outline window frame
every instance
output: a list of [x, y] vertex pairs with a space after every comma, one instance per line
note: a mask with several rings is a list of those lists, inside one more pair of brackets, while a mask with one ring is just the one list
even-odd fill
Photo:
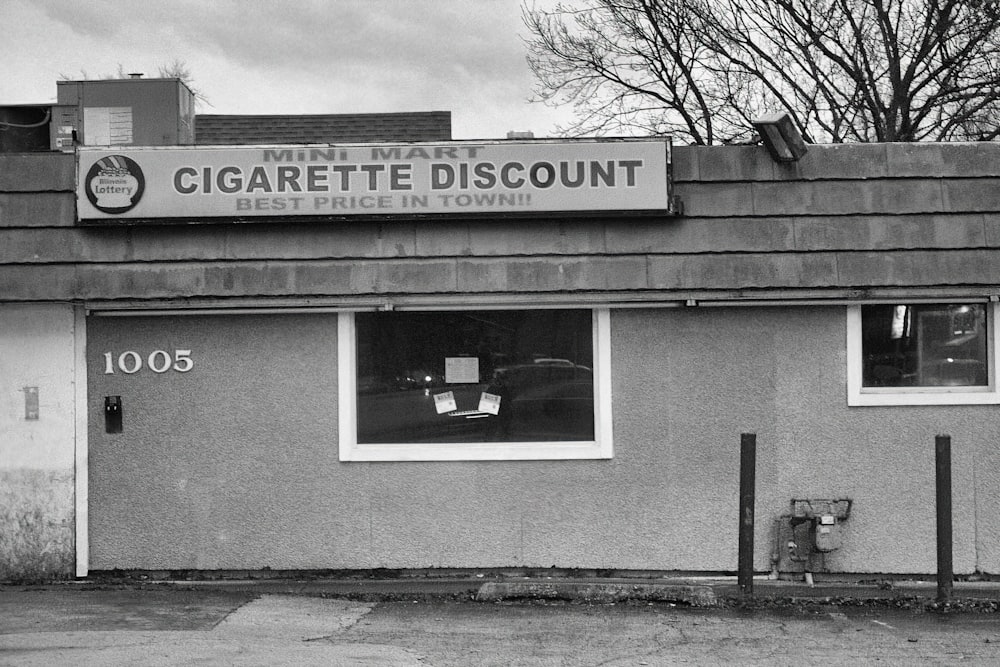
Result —
[[[919, 387], [863, 387], [862, 318], [861, 312], [862, 304], [847, 306], [847, 372], [848, 406], [907, 406], [930, 405], [979, 405], [1000, 403], [1000, 388], [998, 384], [997, 351], [1000, 347], [1000, 333], [997, 328], [1000, 323], [1000, 302], [972, 299], [905, 300], [892, 301], [892, 305], [906, 305], [964, 303], [985, 303], [989, 336], [987, 340], [987, 366], [990, 384], [983, 386]], [[866, 305], [888, 304], [889, 302], [874, 302]]]
[[[361, 461], [486, 461], [602, 459], [613, 459], [610, 318], [610, 309], [606, 308], [591, 308], [592, 338], [594, 361], [594, 441], [562, 441], [459, 443], [357, 443], [357, 349], [355, 311], [340, 312], [338, 316], [338, 358], [339, 460], [343, 462]], [[500, 310], [552, 309], [556, 307], [530, 308], [512, 306], [492, 309]], [[443, 311], [456, 309], [444, 308], [420, 308], [426, 311]], [[469, 312], [482, 309], [468, 308]]]

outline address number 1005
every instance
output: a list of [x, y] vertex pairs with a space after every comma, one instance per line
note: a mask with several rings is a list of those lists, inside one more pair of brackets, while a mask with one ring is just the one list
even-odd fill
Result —
[[[193, 368], [194, 362], [191, 356], [191, 350], [174, 350], [173, 355], [163, 350], [155, 350], [148, 355], [145, 360], [145, 366], [155, 373], [164, 373], [170, 370], [178, 372], [188, 372]], [[113, 374], [118, 370], [126, 374], [135, 374], [144, 368], [144, 359], [137, 351], [124, 351], [116, 359], [111, 351], [104, 353], [105, 367], [105, 374]]]

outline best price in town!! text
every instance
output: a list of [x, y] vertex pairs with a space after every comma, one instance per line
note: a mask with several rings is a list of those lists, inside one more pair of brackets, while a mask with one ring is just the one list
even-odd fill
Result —
[[[236, 211], [316, 211], [410, 209], [428, 208], [431, 204], [431, 195], [363, 195], [356, 196], [275, 197], [236, 198]], [[531, 206], [531, 194], [488, 193], [490, 194], [439, 194], [433, 196], [436, 204], [442, 208], [456, 208], [496, 206], [513, 207]]]

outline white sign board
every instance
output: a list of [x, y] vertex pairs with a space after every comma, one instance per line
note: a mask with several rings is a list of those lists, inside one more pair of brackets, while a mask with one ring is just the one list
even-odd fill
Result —
[[450, 391], [434, 395], [435, 407], [437, 414], [443, 414], [457, 410], [457, 405], [454, 394], [454, 393]]
[[498, 395], [482, 392], [480, 399], [478, 409], [481, 412], [495, 415], [499, 414], [500, 405], [502, 397]]
[[174, 219], [178, 221], [270, 219], [300, 216], [317, 218], [524, 215], [554, 212], [632, 212], [665, 213], [671, 210], [670, 175], [670, 143], [668, 139], [637, 140], [384, 144], [337, 146], [220, 147], [81, 148], [78, 152], [77, 212], [81, 220], [104, 222]]
[[479, 361], [478, 357], [445, 357], [445, 382], [450, 384], [455, 383], [479, 383]]

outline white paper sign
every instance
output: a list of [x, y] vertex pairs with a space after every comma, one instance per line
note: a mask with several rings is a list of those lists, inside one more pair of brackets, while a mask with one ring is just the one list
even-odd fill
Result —
[[480, 399], [478, 409], [481, 412], [498, 415], [501, 401], [501, 396], [482, 392]]
[[443, 414], [457, 410], [457, 406], [453, 392], [450, 391], [434, 395], [435, 407], [438, 414]]
[[447, 357], [445, 360], [445, 383], [479, 383], [479, 361], [478, 357]]

